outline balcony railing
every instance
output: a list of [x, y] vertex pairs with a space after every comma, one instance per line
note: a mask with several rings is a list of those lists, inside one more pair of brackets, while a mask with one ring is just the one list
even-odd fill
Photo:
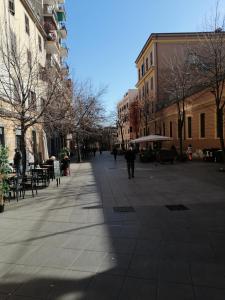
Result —
[[54, 24], [57, 29], [58, 23], [58, 17], [55, 11], [53, 6], [45, 4], [44, 7], [43, 12], [44, 18], [45, 16], [45, 21], [47, 21], [51, 20]]
[[60, 35], [62, 39], [65, 39], [67, 36], [67, 30], [65, 24], [62, 23], [60, 26], [60, 30], [58, 31], [60, 31]]
[[61, 57], [67, 57], [68, 55], [68, 49], [65, 44], [61, 44], [60, 47], [60, 53]]

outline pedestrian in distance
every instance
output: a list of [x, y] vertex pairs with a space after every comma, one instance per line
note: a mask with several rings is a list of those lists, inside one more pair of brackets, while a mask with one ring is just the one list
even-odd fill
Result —
[[128, 178], [131, 179], [131, 177], [134, 178], [134, 162], [136, 158], [136, 156], [135, 149], [134, 151], [132, 144], [127, 151], [125, 153], [125, 157], [127, 164]]
[[116, 161], [117, 160], [117, 156], [118, 152], [116, 147], [114, 147], [112, 152], [114, 156], [114, 160]]
[[67, 155], [65, 156], [64, 157], [61, 163], [62, 163], [61, 167], [63, 172], [63, 176], [67, 176], [70, 175], [70, 160], [68, 156]]
[[192, 161], [192, 146], [190, 143], [187, 149], [187, 153], [189, 161]]
[[20, 151], [18, 150], [20, 149], [15, 149], [15, 152], [13, 160], [14, 164], [14, 167], [16, 171], [17, 176], [22, 174], [21, 165], [22, 167], [22, 156]]

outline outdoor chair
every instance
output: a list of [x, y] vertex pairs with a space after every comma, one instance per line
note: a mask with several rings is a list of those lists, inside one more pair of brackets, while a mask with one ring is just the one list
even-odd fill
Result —
[[32, 192], [32, 197], [34, 197], [34, 192], [35, 190], [37, 196], [37, 179], [36, 174], [31, 174], [33, 175], [25, 175], [23, 179], [23, 183], [24, 193], [25, 196], [25, 192], [28, 190], [31, 190]]
[[48, 169], [36, 168], [38, 169], [32, 169], [32, 175], [36, 180], [36, 186], [39, 187], [47, 187], [49, 184], [49, 180]]
[[13, 198], [17, 200], [17, 203], [20, 195], [20, 197], [22, 196], [24, 200], [24, 196], [25, 192], [24, 191], [23, 180], [22, 176], [16, 176], [9, 179], [9, 202], [12, 195], [13, 193]]

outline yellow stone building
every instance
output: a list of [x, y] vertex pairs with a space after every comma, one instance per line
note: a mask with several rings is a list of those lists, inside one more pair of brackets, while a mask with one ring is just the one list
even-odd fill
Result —
[[[150, 134], [159, 134], [171, 137], [173, 140], [170, 142], [164, 142], [163, 146], [168, 147], [174, 145], [179, 148], [177, 109], [175, 103], [164, 108], [160, 108], [163, 98], [163, 77], [162, 75], [165, 65], [173, 55], [182, 56], [184, 51], [188, 46], [195, 45], [201, 37], [202, 33], [160, 33], [158, 34], [152, 33], [142, 49], [135, 62], [138, 74], [138, 81], [136, 85], [138, 90], [139, 112], [139, 120], [140, 124], [139, 136], [146, 136]], [[184, 149], [186, 149], [190, 143], [195, 151], [201, 150], [205, 148], [220, 148], [220, 142], [217, 134], [215, 101], [212, 93], [206, 91], [202, 91], [194, 94], [188, 98], [185, 103], [185, 120], [183, 129], [184, 143]]]

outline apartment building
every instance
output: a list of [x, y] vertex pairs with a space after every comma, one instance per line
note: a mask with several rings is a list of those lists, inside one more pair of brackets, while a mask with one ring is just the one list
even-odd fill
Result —
[[132, 124], [131, 125], [130, 111], [132, 104], [136, 99], [137, 97], [137, 90], [135, 89], [129, 89], [126, 93], [123, 98], [117, 105], [118, 120], [117, 124], [118, 136], [118, 142], [120, 146], [120, 148], [124, 148], [122, 147], [128, 148], [130, 140], [131, 140], [136, 137], [134, 134]]
[[[165, 142], [164, 146], [170, 147], [172, 144], [179, 148], [179, 141], [177, 109], [176, 105], [174, 104], [164, 106], [165, 101], [168, 101], [165, 96], [163, 87], [165, 78], [164, 70], [169, 60], [176, 56], [181, 60], [185, 57], [184, 53], [188, 47], [193, 47], [197, 45], [204, 33], [153, 33], [146, 42], [135, 62], [137, 67], [138, 79], [136, 86], [138, 90], [139, 132], [139, 136], [145, 136], [151, 134], [159, 134], [169, 136], [173, 138], [173, 142]], [[202, 91], [196, 93], [189, 97], [185, 103], [185, 117], [183, 130], [184, 144], [184, 150], [191, 143], [194, 151], [201, 149], [214, 147], [215, 148], [220, 148], [220, 144], [217, 132], [216, 119], [216, 114], [215, 101], [212, 94], [208, 91]]]
[[[36, 109], [42, 105], [41, 100], [37, 96], [38, 91], [44, 90], [46, 86], [44, 78], [41, 78], [41, 70], [45, 70], [46, 66], [50, 66], [64, 72], [66, 77], [68, 74], [68, 68], [65, 62], [68, 51], [62, 40], [66, 38], [67, 32], [64, 22], [65, 20], [65, 10], [63, 5], [64, 0], [1, 0], [0, 20], [1, 36], [1, 46], [2, 50], [0, 54], [1, 73], [4, 69], [4, 63], [3, 52], [9, 52], [13, 50], [14, 54], [24, 56], [20, 62], [23, 67], [24, 77], [26, 77], [25, 67], [28, 71], [36, 65], [40, 71], [40, 77], [38, 77], [38, 83], [35, 91], [31, 91], [26, 103], [37, 98]], [[27, 159], [31, 162], [38, 160], [44, 160], [48, 158], [49, 154], [47, 139], [51, 139], [51, 137], [46, 137], [46, 133], [41, 123], [36, 123], [28, 129], [26, 133], [27, 155]], [[12, 161], [15, 148], [20, 148], [21, 144], [21, 129], [15, 119], [0, 117], [0, 144], [8, 146], [9, 150], [9, 160]], [[2, 92], [0, 96], [2, 110], [9, 111], [10, 107]], [[12, 95], [15, 94], [15, 89], [12, 84], [8, 84], [9, 91]], [[36, 116], [34, 111], [33, 117]], [[57, 138], [53, 137], [54, 141]]]

